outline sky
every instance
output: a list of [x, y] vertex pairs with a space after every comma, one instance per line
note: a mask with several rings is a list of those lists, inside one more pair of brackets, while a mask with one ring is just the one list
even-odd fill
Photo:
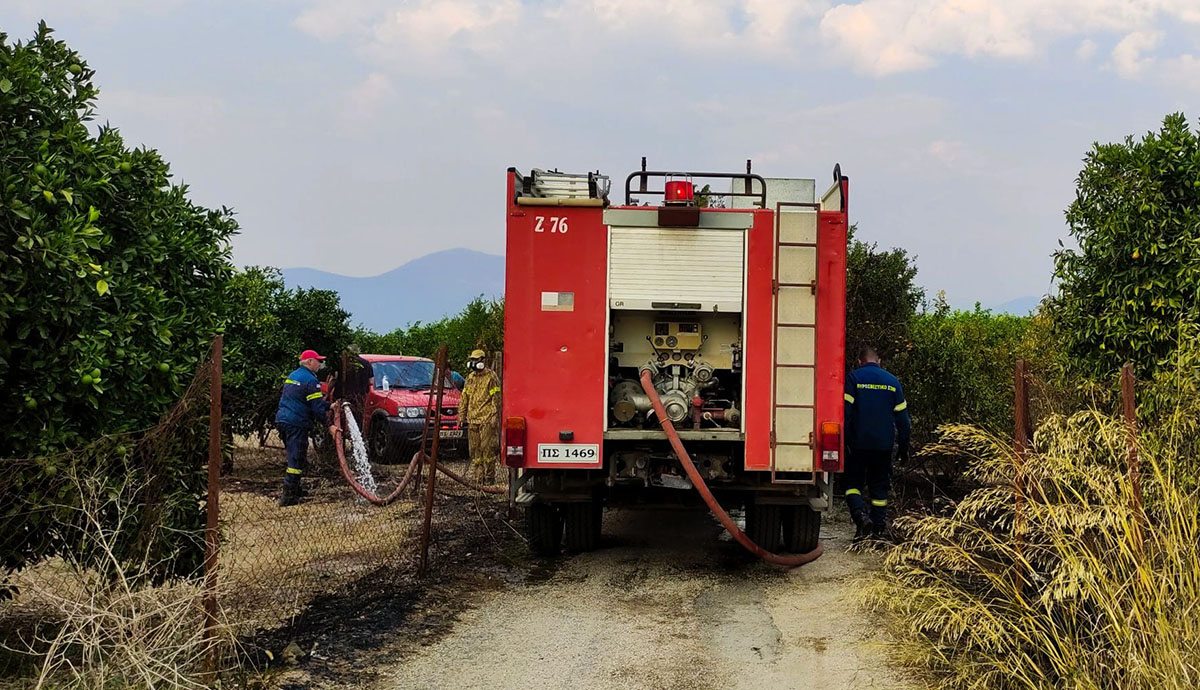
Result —
[[312, 267], [355, 276], [376, 275], [432, 251], [456, 247], [504, 253], [504, 170], [536, 167], [608, 173], [617, 188], [646, 155], [651, 168], [740, 171], [748, 157], [763, 176], [816, 178], [823, 189], [836, 162], [851, 179], [851, 218], [863, 239], [906, 249], [917, 257], [919, 282], [932, 294], [944, 289], [954, 305], [993, 304], [1050, 290], [1051, 254], [1068, 237], [1062, 213], [1074, 197], [1074, 180], [1091, 145], [1155, 130], [1169, 112], [1200, 114], [1200, 0], [398, 0], [0, 0], [0, 28], [14, 40], [29, 37], [43, 18], [97, 71], [100, 119], [118, 126], [129, 142], [159, 149], [198, 203], [234, 208], [243, 230], [233, 243], [237, 264]]

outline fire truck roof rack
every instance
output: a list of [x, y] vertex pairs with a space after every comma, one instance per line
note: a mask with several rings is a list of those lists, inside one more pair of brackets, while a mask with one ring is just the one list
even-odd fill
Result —
[[[652, 177], [660, 178], [677, 177], [717, 179], [744, 180], [744, 192], [729, 192], [709, 191], [711, 196], [738, 197], [759, 197], [759, 208], [766, 208], [766, 182], [761, 176], [751, 173], [751, 160], [746, 160], [746, 173], [724, 173], [669, 171], [647, 171], [646, 166], [646, 158], [642, 157], [641, 170], [628, 174], [625, 184], [625, 205], [632, 205], [633, 194], [644, 195], [665, 196], [665, 189], [648, 189], [647, 180]], [[639, 179], [638, 190], [632, 190], [631, 183], [635, 178]], [[753, 181], [758, 181], [758, 192], [753, 191]]]
[[520, 205], [557, 206], [606, 206], [611, 183], [608, 177], [597, 172], [579, 173], [564, 173], [557, 170], [545, 170], [533, 168], [528, 176], [519, 176], [516, 203]]

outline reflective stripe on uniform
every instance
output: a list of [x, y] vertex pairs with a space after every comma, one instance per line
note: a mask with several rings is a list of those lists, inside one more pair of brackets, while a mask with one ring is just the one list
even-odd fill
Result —
[[845, 496], [856, 495], [861, 495], [861, 491], [856, 488], [850, 488], [845, 491]]
[[301, 469], [289, 467], [285, 470], [287, 474], [300, 475], [304, 472]]
[[879, 507], [887, 507], [887, 499], [872, 499], [871, 502], [872, 506]]
[[849, 403], [854, 404], [855, 400], [855, 397], [847, 393], [848, 394], [844, 394], [844, 400]]
[[892, 392], [896, 392], [896, 388], [894, 386], [883, 384], [872, 384], [858, 383], [856, 387], [860, 389], [883, 390]]
[[907, 409], [907, 400], [896, 405], [893, 409], [896, 413]]
[[488, 391], [489, 395], [493, 395], [499, 392], [501, 388], [497, 387], [493, 387]]
[[322, 393], [318, 391], [307, 396], [306, 400], [310, 401], [316, 399], [322, 398]]
[[297, 385], [301, 385], [297, 381], [290, 379], [285, 379], [285, 384]]

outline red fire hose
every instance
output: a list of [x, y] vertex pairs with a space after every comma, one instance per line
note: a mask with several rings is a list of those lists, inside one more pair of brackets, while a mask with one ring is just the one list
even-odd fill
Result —
[[355, 492], [371, 503], [381, 506], [385, 506], [397, 499], [417, 474], [416, 469], [421, 463], [422, 457], [420, 450], [414, 455], [405, 475], [397, 487], [386, 498], [380, 498], [368, 491], [359, 484], [350, 470], [345, 456], [342, 427], [343, 423], [341, 405], [333, 405], [334, 416], [333, 425], [329, 427], [343, 476]]
[[643, 389], [651, 401], [657, 417], [676, 455], [692, 483], [698, 491], [712, 513], [737, 542], [753, 554], [769, 562], [785, 566], [793, 567], [806, 564], [821, 556], [825, 547], [820, 541], [816, 548], [808, 553], [789, 556], [783, 556], [772, 553], [764, 549], [747, 537], [720, 505], [709, 489], [684, 448], [678, 435], [671, 422], [653, 385], [649, 371], [643, 371], [640, 381]]
[[[385, 506], [397, 499], [417, 474], [416, 469], [425, 460], [424, 453], [421, 449], [415, 453], [404, 476], [399, 484], [387, 497], [381, 498], [368, 491], [358, 483], [350, 469], [344, 451], [342, 410], [340, 405], [333, 405], [334, 421], [329, 430], [332, 436], [342, 474], [354, 491], [368, 501], [376, 505]], [[506, 494], [506, 489], [502, 487], [489, 487], [476, 484], [439, 464], [437, 469], [462, 485], [489, 494]]]

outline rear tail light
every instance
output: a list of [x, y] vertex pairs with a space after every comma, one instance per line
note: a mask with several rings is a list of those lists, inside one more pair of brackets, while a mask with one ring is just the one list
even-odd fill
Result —
[[505, 454], [505, 465], [509, 467], [520, 467], [524, 464], [526, 440], [526, 427], [524, 417], [509, 417], [505, 419], [504, 430]]
[[842, 447], [841, 429], [840, 424], [833, 422], [822, 422], [820, 426], [820, 469], [825, 472], [838, 472], [842, 471], [841, 451]]

